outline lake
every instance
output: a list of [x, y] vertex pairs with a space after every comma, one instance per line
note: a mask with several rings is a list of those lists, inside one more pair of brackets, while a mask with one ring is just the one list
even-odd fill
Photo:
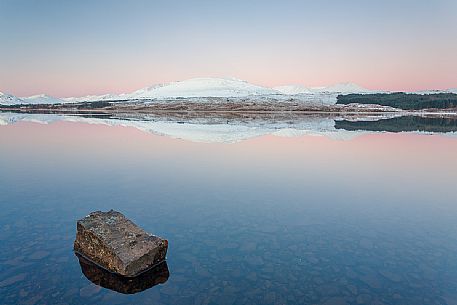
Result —
[[[305, 119], [287, 124], [282, 121], [271, 124], [193, 124], [189, 122], [165, 122], [121, 121], [57, 116], [2, 114], [0, 130], [0, 304], [322, 304], [331, 305], [354, 304], [442, 304], [457, 305], [457, 139], [454, 129], [396, 132], [402, 130], [380, 130], [378, 125], [360, 129], [355, 121], [336, 122], [327, 118]], [[119, 210], [146, 230], [169, 240], [166, 271], [160, 270], [160, 280], [146, 278], [138, 283], [116, 283], [118, 290], [126, 285], [147, 285], [134, 293], [126, 294], [105, 288], [109, 275], [92, 272], [79, 262], [73, 251], [77, 220], [94, 211]]]

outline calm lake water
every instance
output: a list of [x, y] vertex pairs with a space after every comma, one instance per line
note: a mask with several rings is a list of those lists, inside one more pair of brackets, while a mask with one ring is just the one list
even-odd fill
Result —
[[[32, 122], [20, 122], [0, 127], [0, 304], [299, 304], [341, 305], [346, 304], [457, 304], [457, 138], [438, 134], [386, 133], [366, 134], [346, 140], [337, 140], [322, 136], [284, 137], [265, 135], [230, 144], [217, 143], [205, 144], [150, 134], [131, 127], [95, 125], [76, 122], [57, 122], [45, 125]], [[119, 210], [146, 230], [169, 240], [167, 260], [169, 276], [165, 282], [134, 294], [123, 294], [95, 285], [83, 274], [80, 263], [72, 250], [76, 229], [76, 221], [93, 210]]]

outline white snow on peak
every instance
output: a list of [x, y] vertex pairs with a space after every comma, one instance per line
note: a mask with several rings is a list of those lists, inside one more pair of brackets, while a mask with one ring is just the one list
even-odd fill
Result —
[[146, 88], [133, 92], [129, 97], [139, 99], [153, 98], [206, 97], [241, 97], [261, 95], [279, 94], [276, 90], [256, 85], [251, 84], [247, 82], [233, 78], [195, 78], [187, 80], [169, 83]]
[[353, 83], [340, 83], [328, 86], [316, 87], [306, 87], [302, 85], [288, 85], [275, 87], [273, 88], [282, 94], [290, 95], [307, 94], [332, 93], [340, 94], [359, 93], [367, 93], [374, 92], [370, 90]]
[[103, 101], [126, 100], [150, 99], [184, 98], [207, 97], [241, 97], [265, 95], [280, 94], [279, 92], [273, 89], [251, 84], [245, 81], [234, 78], [195, 78], [187, 80], [153, 85], [135, 91], [131, 93], [115, 94], [93, 95], [78, 97], [74, 97], [62, 98], [66, 102], [82, 102]]
[[290, 95], [303, 94], [310, 94], [314, 92], [311, 89], [301, 85], [285, 85], [283, 86], [279, 86], [272, 88], [275, 90], [281, 93], [282, 94]]
[[28, 97], [22, 97], [20, 98], [10, 94], [2, 93], [0, 91], [0, 104], [5, 105], [14, 105], [37, 104], [59, 104], [64, 102], [63, 100], [43, 94], [30, 96]]
[[36, 95], [28, 97], [23, 97], [22, 100], [24, 103], [25, 104], [60, 104], [66, 102], [61, 99], [57, 98], [44, 94], [39, 94], [41, 95]]
[[337, 83], [339, 84], [329, 85], [331, 86], [321, 87], [311, 88], [312, 91], [317, 92], [322, 92], [341, 93], [368, 93], [372, 91], [370, 90], [362, 87], [356, 84], [352, 83]]
[[103, 101], [114, 100], [118, 100], [122, 94], [121, 95], [109, 94], [105, 94], [101, 95], [89, 95], [81, 97], [68, 97], [60, 99], [67, 103], [86, 102]]
[[0, 92], [0, 105], [9, 105], [22, 104], [23, 102], [21, 99], [13, 95], [5, 93]]

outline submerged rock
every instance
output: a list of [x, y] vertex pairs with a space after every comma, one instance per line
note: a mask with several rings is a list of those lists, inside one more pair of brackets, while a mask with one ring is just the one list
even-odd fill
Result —
[[164, 261], [168, 246], [168, 241], [156, 236], [150, 234], [137, 226], [122, 214], [116, 211], [111, 210], [107, 212], [96, 211], [90, 214], [77, 222], [77, 230], [76, 239], [74, 243], [74, 251], [111, 272], [117, 273], [123, 276], [134, 277], [147, 270]]
[[94, 284], [123, 294], [134, 294], [145, 290], [157, 285], [165, 283], [168, 280], [169, 272], [166, 261], [161, 263], [135, 277], [125, 277], [115, 273], [112, 273], [100, 267], [77, 254], [83, 274]]

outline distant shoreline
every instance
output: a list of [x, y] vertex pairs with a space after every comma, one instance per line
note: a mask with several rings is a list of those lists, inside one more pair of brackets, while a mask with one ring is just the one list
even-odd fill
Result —
[[445, 109], [437, 109], [405, 110], [391, 107], [372, 104], [346, 104], [324, 105], [309, 105], [297, 102], [256, 102], [252, 101], [246, 102], [229, 102], [203, 103], [183, 101], [176, 101], [164, 103], [154, 103], [145, 101], [127, 102], [102, 102], [90, 102], [66, 104], [48, 105], [24, 105], [4, 106], [0, 105], [0, 111], [4, 112], [50, 114], [85, 115], [89, 114], [100, 115], [117, 115], [121, 114], [128, 115], [164, 115], [169, 114], [173, 116], [181, 114], [186, 115], [206, 116], [227, 114], [227, 116], [240, 115], [340, 115], [406, 115], [429, 116], [457, 116], [457, 108]]

